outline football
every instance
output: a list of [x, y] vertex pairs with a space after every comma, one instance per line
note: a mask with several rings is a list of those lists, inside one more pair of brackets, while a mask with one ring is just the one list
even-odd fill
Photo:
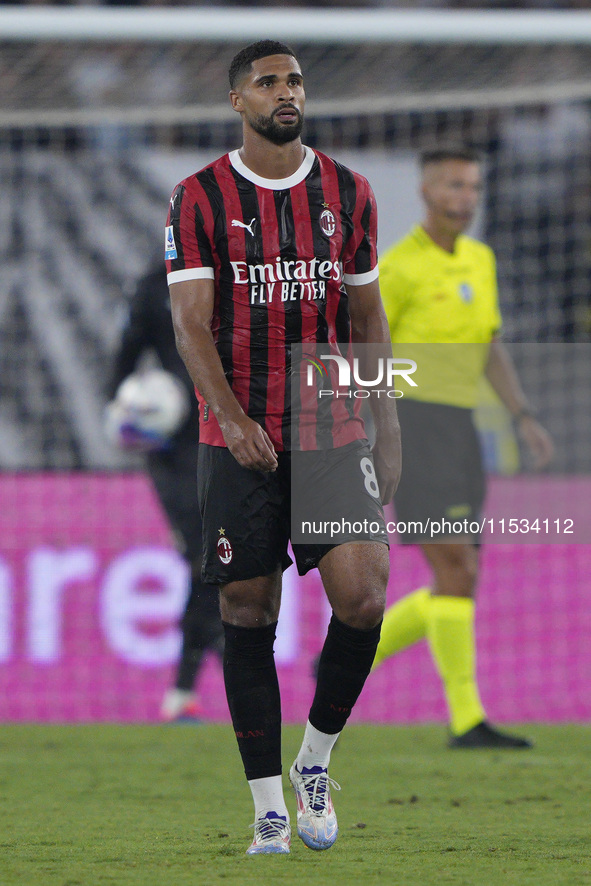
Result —
[[145, 451], [153, 451], [167, 448], [170, 438], [183, 424], [188, 414], [190, 406], [188, 393], [180, 380], [172, 374], [161, 369], [153, 369], [148, 371], [130, 374], [120, 385], [113, 400], [106, 406], [105, 425], [106, 434], [111, 443], [121, 448]]

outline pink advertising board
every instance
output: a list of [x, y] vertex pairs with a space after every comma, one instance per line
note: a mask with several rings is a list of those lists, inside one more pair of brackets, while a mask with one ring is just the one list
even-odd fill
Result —
[[[161, 696], [169, 683], [180, 644], [176, 622], [187, 590], [185, 566], [173, 548], [171, 538], [149, 481], [141, 474], [74, 474], [5, 475], [0, 477], [0, 721], [71, 722], [107, 721], [148, 722], [156, 720]], [[485, 546], [477, 615], [479, 681], [485, 705], [494, 720], [581, 721], [591, 719], [591, 544], [581, 542], [582, 535], [544, 541], [533, 536]], [[276, 649], [285, 721], [304, 721], [312, 697], [311, 663], [320, 647], [329, 615], [316, 571], [300, 580], [292, 567], [286, 574], [283, 606]], [[389, 661], [370, 677], [353, 716], [355, 721], [402, 722], [445, 721], [445, 708], [438, 680], [424, 642]], [[503, 518], [525, 501], [563, 501], [563, 516], [584, 522], [591, 498], [589, 480], [548, 478], [531, 481], [498, 481], [491, 485], [488, 514]], [[425, 582], [428, 575], [416, 548], [391, 547], [392, 570], [388, 593], [389, 603]], [[200, 684], [206, 714], [213, 720], [228, 720], [219, 662], [208, 660]]]

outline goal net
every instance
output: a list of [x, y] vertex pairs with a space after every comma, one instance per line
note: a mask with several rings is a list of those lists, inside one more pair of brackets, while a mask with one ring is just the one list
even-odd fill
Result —
[[[367, 175], [376, 193], [380, 220], [379, 249], [383, 251], [421, 217], [416, 157], [418, 150], [439, 140], [463, 141], [480, 149], [485, 157], [485, 196], [474, 232], [496, 251], [504, 329], [530, 400], [557, 442], [556, 475], [582, 476], [591, 472], [591, 297], [588, 290], [591, 255], [591, 26], [577, 14], [520, 16], [437, 13], [416, 16], [367, 10], [361, 14], [300, 11], [283, 20], [276, 10], [125, 10], [54, 10], [29, 7], [19, 22], [0, 13], [0, 167], [3, 184], [0, 230], [4, 260], [0, 284], [0, 466], [4, 472], [138, 470], [142, 463], [113, 449], [103, 433], [103, 417], [109, 368], [128, 294], [140, 275], [163, 256], [163, 226], [171, 190], [179, 180], [240, 143], [240, 124], [228, 103], [227, 69], [234, 54], [253, 38], [278, 35], [293, 45], [305, 75], [307, 98], [305, 141]], [[584, 601], [576, 583], [586, 565], [579, 559], [543, 554], [556, 586], [569, 585], [574, 620]], [[482, 421], [485, 434], [500, 435], [490, 467], [513, 471], [498, 454], [511, 431], [485, 403]], [[409, 699], [410, 719], [441, 715], [439, 688], [427, 683], [424, 697]], [[514, 565], [526, 554], [508, 559], [501, 556], [490, 581], [502, 580], [513, 593], [530, 567]], [[507, 663], [517, 655], [519, 618], [528, 605], [538, 612], [534, 585], [512, 612]], [[591, 708], [581, 687], [567, 711], [557, 682], [555, 716], [575, 719]], [[577, 632], [568, 650], [565, 645], [570, 626], [565, 624], [557, 653], [564, 669], [579, 666]], [[547, 632], [535, 626], [530, 653], [542, 680]], [[495, 629], [482, 641], [493, 649], [499, 638]], [[421, 582], [420, 566], [410, 563], [408, 575]], [[494, 693], [495, 663], [485, 677]], [[500, 711], [508, 717], [520, 714], [516, 704]], [[543, 719], [542, 703], [529, 713]], [[4, 598], [0, 570], [0, 623]], [[6, 636], [0, 654], [12, 647]], [[13, 487], [8, 500], [20, 501]]]
[[[6, 468], [116, 467], [122, 458], [108, 446], [101, 429], [105, 376], [127, 290], [159, 252], [168, 196], [176, 181], [240, 142], [240, 127], [227, 99], [227, 68], [243, 40], [112, 39], [59, 39], [59, 21], [52, 39], [27, 40], [25, 22], [21, 39], [3, 42], [1, 60], [0, 160], [5, 188], [0, 229], [6, 259], [0, 287], [2, 318], [1, 375], [5, 392], [0, 409], [0, 464]], [[378, 197], [381, 251], [403, 234], [421, 213], [417, 184], [416, 151], [440, 139], [465, 141], [481, 149], [486, 159], [486, 196], [476, 232], [496, 250], [506, 341], [511, 342], [588, 342], [591, 334], [591, 306], [588, 282], [591, 235], [591, 46], [583, 42], [535, 45], [470, 42], [385, 41], [377, 26], [374, 41], [327, 37], [293, 41], [305, 74], [308, 100], [305, 141], [343, 160], [367, 175]], [[557, 408], [553, 429], [565, 442], [556, 469], [588, 469], [587, 422], [573, 430], [564, 426], [565, 401], [562, 392], [549, 403], [536, 354], [519, 348], [515, 359], [531, 368], [529, 392], [538, 408]], [[579, 360], [561, 359], [551, 382], [561, 390], [577, 391], [570, 419], [576, 423], [590, 402], [578, 377], [585, 348], [578, 348]]]

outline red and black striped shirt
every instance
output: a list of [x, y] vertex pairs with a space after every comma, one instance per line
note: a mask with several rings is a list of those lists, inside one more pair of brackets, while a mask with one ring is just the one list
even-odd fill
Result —
[[[324, 417], [312, 427], [309, 414], [293, 433], [291, 402], [291, 350], [299, 344], [318, 346], [326, 344], [331, 350], [352, 340], [346, 284], [361, 285], [377, 278], [377, 219], [374, 195], [366, 179], [323, 154], [306, 147], [304, 162], [292, 176], [279, 180], [262, 179], [246, 167], [235, 150], [179, 183], [172, 194], [166, 231], [166, 258], [169, 283], [208, 277], [216, 282], [212, 332], [228, 382], [245, 412], [264, 427], [277, 450], [331, 448], [366, 436], [355, 402], [336, 399], [319, 401], [314, 409]], [[218, 424], [197, 391], [200, 402], [200, 441], [214, 445], [225, 445]]]

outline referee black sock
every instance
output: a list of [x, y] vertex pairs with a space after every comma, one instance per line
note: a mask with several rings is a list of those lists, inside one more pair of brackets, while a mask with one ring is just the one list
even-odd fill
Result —
[[326, 639], [318, 664], [317, 686], [309, 717], [310, 724], [322, 733], [335, 734], [342, 730], [363, 687], [372, 665], [380, 636], [381, 623], [369, 630], [362, 630], [351, 627], [338, 620], [333, 613], [329, 626]]
[[281, 715], [280, 696], [273, 649], [277, 622], [264, 627], [246, 628], [224, 623], [225, 643], [223, 665], [226, 694], [234, 728], [247, 779], [252, 780], [281, 774]]

